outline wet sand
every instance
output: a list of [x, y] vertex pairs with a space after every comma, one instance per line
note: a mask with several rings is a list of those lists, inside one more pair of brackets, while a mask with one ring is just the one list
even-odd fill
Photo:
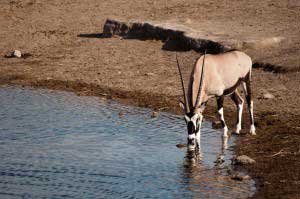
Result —
[[[161, 41], [126, 39], [120, 37], [104, 38], [99, 37], [106, 18], [119, 18], [125, 21], [134, 19], [147, 20], [169, 20], [175, 18], [180, 22], [203, 27], [207, 30], [215, 31], [230, 35], [233, 31], [235, 37], [251, 35], [258, 38], [270, 36], [277, 37], [283, 36], [285, 40], [280, 45], [270, 48], [244, 49], [255, 60], [262, 60], [266, 63], [284, 67], [285, 71], [276, 73], [259, 68], [253, 70], [253, 80], [255, 118], [257, 126], [257, 136], [251, 138], [247, 133], [249, 126], [246, 106], [244, 113], [243, 133], [238, 140], [237, 153], [247, 155], [255, 159], [257, 163], [253, 166], [248, 166], [249, 170], [258, 183], [258, 191], [253, 198], [293, 198], [300, 197], [300, 167], [299, 163], [300, 153], [300, 129], [299, 125], [300, 117], [299, 97], [300, 89], [300, 74], [298, 70], [300, 61], [299, 52], [299, 31], [300, 8], [291, 1], [283, 1], [276, 3], [269, 1], [232, 1], [219, 4], [213, 1], [148, 1], [86, 1], [61, 2], [57, 0], [49, 2], [41, 0], [33, 1], [1, 1], [0, 12], [0, 36], [0, 84], [14, 84], [55, 89], [70, 90], [82, 95], [96, 95], [102, 98], [112, 98], [135, 105], [167, 110], [176, 113], [181, 113], [177, 104], [181, 96], [181, 89], [175, 61], [175, 52], [162, 49], [163, 45]], [[193, 64], [199, 54], [193, 51], [179, 52], [179, 58], [183, 66], [184, 75], [187, 80]], [[225, 104], [225, 119], [232, 130], [235, 121], [236, 113], [234, 104], [227, 98]], [[3, 58], [14, 49], [19, 49], [23, 52], [33, 54], [26, 59]], [[211, 101], [206, 111], [206, 119], [216, 120], [216, 101]], [[274, 99], [263, 99], [265, 92], [274, 95]], [[81, 37], [80, 34], [86, 34], [90, 37]]]

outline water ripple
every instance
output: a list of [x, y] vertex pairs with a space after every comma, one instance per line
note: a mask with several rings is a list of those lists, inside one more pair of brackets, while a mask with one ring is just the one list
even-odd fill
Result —
[[[225, 151], [225, 162], [221, 169], [217, 169], [214, 162], [221, 151], [221, 132], [211, 129], [209, 123], [204, 122], [201, 138], [201, 145], [203, 157], [199, 162], [188, 161], [186, 151], [177, 149], [175, 145], [186, 141], [186, 128], [182, 116], [173, 115], [168, 113], [160, 112], [158, 118], [151, 118], [151, 110], [147, 109], [121, 105], [113, 101], [101, 101], [96, 97], [84, 97], [65, 92], [46, 90], [37, 90], [8, 87], [1, 87], [0, 95], [0, 198], [194, 198], [246, 198], [252, 195], [255, 189], [253, 181], [239, 182], [230, 180], [223, 168], [229, 167], [232, 150]], [[229, 146], [233, 146], [234, 140], [229, 140]]]

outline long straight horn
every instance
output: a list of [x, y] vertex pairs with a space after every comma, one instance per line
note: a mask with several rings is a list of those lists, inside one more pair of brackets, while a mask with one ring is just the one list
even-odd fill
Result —
[[188, 114], [189, 110], [190, 112], [188, 102], [185, 90], [184, 83], [180, 67], [177, 56], [177, 51], [176, 54], [176, 58], [178, 69], [180, 76], [182, 88], [183, 92], [184, 98], [185, 109]]
[[200, 104], [200, 94], [202, 90], [203, 84], [203, 80], [204, 72], [205, 64], [206, 50], [205, 50], [203, 59], [202, 68], [200, 83], [198, 91], [196, 100], [195, 107], [196, 109]]

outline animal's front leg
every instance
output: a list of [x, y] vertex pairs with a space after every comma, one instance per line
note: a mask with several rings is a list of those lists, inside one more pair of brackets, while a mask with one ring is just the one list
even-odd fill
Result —
[[225, 122], [224, 118], [223, 105], [224, 97], [222, 96], [218, 98], [217, 98], [218, 114], [222, 125], [223, 131], [223, 137], [228, 137], [228, 128]]
[[196, 142], [196, 146], [200, 147], [201, 130], [202, 124], [203, 116], [201, 113], [199, 116], [198, 124], [197, 122], [197, 127], [198, 127], [196, 132], [195, 134]]

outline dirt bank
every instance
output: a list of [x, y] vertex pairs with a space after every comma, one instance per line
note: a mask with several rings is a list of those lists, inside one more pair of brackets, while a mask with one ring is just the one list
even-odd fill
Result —
[[[25, 1], [1, 1], [0, 6], [0, 48], [0, 83], [35, 86], [75, 91], [81, 94], [89, 94], [118, 99], [125, 103], [132, 103], [136, 105], [152, 107], [156, 109], [162, 108], [179, 113], [177, 102], [181, 95], [181, 90], [176, 65], [174, 51], [162, 50], [164, 43], [160, 41], [128, 39], [119, 37], [105, 38], [101, 37], [102, 27], [107, 17], [129, 20], [137, 19], [144, 20], [172, 20], [192, 26], [196, 25], [206, 30], [234, 38], [240, 38], [251, 37], [252, 39], [270, 37], [284, 37], [283, 42], [276, 46], [260, 48], [251, 47], [244, 49], [255, 60], [263, 61], [272, 65], [282, 66], [284, 73], [279, 70], [275, 73], [258, 68], [253, 70], [253, 79], [255, 114], [257, 125], [257, 136], [253, 137], [242, 135], [237, 148], [238, 153], [248, 155], [258, 161], [256, 165], [249, 167], [250, 172], [257, 178], [259, 187], [255, 198], [300, 198], [300, 109], [298, 96], [300, 92], [300, 75], [298, 71], [300, 60], [299, 24], [300, 10], [296, 1], [282, 1], [278, 2], [253, 0], [249, 1], [225, 1], [221, 3], [210, 1], [173, 0], [169, 1], [133, 1], [127, 2], [117, 1], [62, 1], [27, 0]], [[187, 80], [195, 59], [200, 55], [193, 51], [179, 52], [179, 58], [184, 67], [184, 75]], [[232, 102], [228, 98], [226, 102], [225, 117], [232, 128], [235, 118], [235, 109]], [[25, 59], [4, 58], [4, 55], [15, 49], [19, 49], [33, 55]], [[211, 101], [206, 112], [206, 117], [215, 121], [215, 102]], [[265, 92], [274, 95], [274, 99], [262, 99]], [[243, 129], [248, 129], [248, 120], [244, 119]], [[83, 33], [88, 36], [82, 37]]]

